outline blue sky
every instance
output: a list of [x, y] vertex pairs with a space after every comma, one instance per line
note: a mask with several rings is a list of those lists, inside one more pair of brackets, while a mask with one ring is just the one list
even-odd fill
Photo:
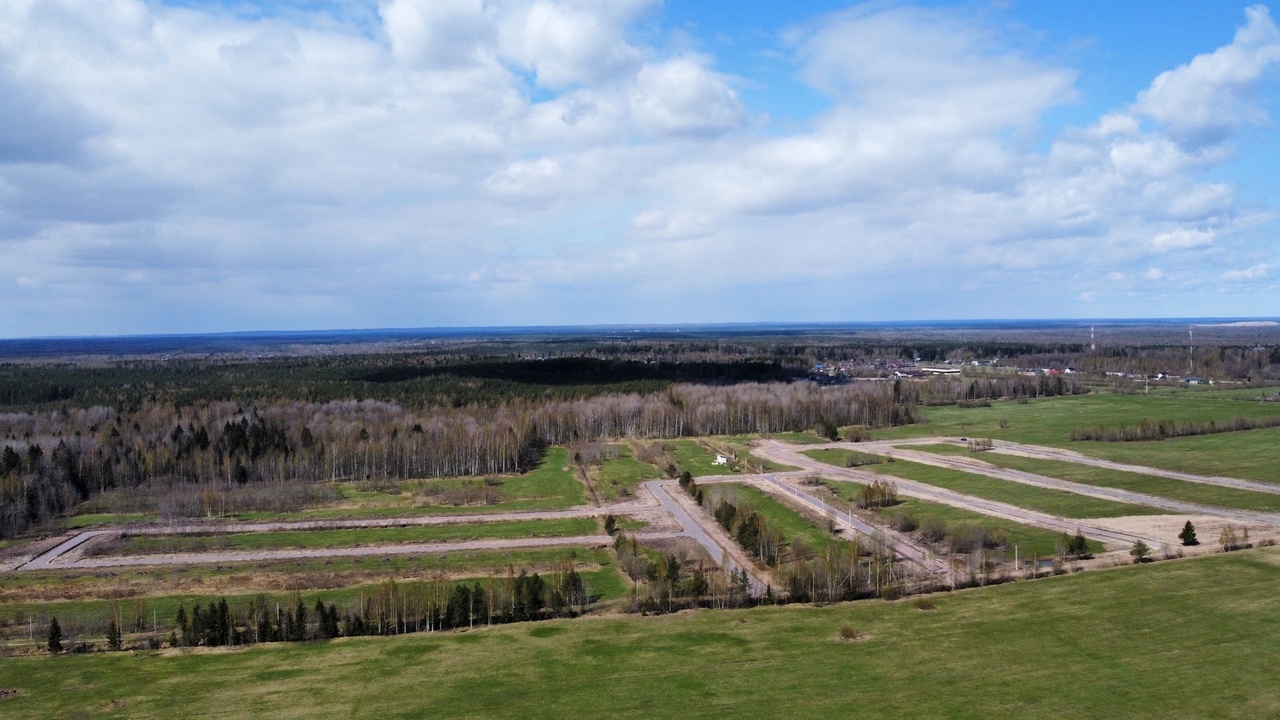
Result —
[[13, 0], [0, 7], [0, 305], [0, 337], [363, 327], [1076, 317], [1280, 316], [1276, 113], [1280, 111], [1280, 31], [1267, 4], [1212, 2], [695, 2], [691, 0], [340, 0], [285, 3], [105, 0]]

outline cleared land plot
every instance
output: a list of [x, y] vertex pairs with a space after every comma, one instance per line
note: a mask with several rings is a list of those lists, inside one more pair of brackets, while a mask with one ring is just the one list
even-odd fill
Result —
[[982, 452], [980, 459], [993, 465], [1094, 486], [1115, 488], [1189, 502], [1220, 507], [1271, 513], [1280, 512], [1280, 496], [1229, 488], [1094, 467], [1063, 461], [1045, 460]]
[[678, 440], [663, 443], [672, 446], [671, 454], [681, 471], [686, 471], [695, 477], [703, 476], [731, 474], [733, 472], [725, 465], [714, 465], [715, 458], [717, 453], [695, 440]]
[[[886, 523], [895, 515], [905, 513], [915, 518], [918, 523], [922, 523], [928, 518], [935, 518], [945, 523], [950, 531], [966, 525], [980, 527], [1006, 540], [1006, 548], [1012, 558], [1015, 544], [1024, 558], [1053, 554], [1061, 534], [1053, 531], [989, 516], [939, 503], [904, 496], [897, 505], [872, 511]], [[859, 486], [853, 483], [824, 480], [823, 484], [845, 502], [854, 503]], [[1102, 553], [1106, 549], [1100, 541], [1089, 540], [1089, 552]]]
[[[239, 593], [214, 595], [190, 594], [119, 600], [97, 600], [7, 604], [0, 612], [0, 632], [8, 637], [10, 647], [29, 644], [21, 642], [26, 634], [24, 624], [28, 620], [47, 626], [50, 616], [57, 616], [63, 628], [81, 635], [84, 640], [104, 642], [103, 629], [113, 616], [126, 617], [125, 630], [132, 630], [136, 619], [141, 617], [146, 632], [151, 632], [154, 620], [162, 632], [171, 629], [178, 607], [183, 604], [189, 613], [196, 602], [204, 604], [225, 597], [234, 613], [241, 613], [253, 599], [266, 600], [292, 609], [300, 598], [310, 612], [317, 600], [336, 605], [340, 611], [357, 612], [363, 601], [376, 596], [380, 584], [370, 583], [336, 588], [308, 590], [300, 592]], [[600, 567], [578, 568], [592, 601], [605, 602], [625, 597], [630, 591], [629, 583], [612, 567]], [[480, 583], [483, 588], [491, 579], [500, 587], [506, 574], [477, 574], [473, 576], [452, 576], [446, 581], [447, 585]], [[397, 590], [409, 594], [424, 591], [428, 584], [419, 580], [396, 580]], [[552, 571], [542, 569], [543, 574], [552, 578]]]
[[[921, 482], [975, 497], [1004, 503], [1061, 517], [1076, 519], [1168, 514], [1162, 510], [1089, 497], [1069, 492], [1005, 481], [981, 475], [898, 460], [892, 463], [863, 466], [859, 469]], [[843, 450], [810, 451], [805, 454], [832, 465], [843, 466]], [[968, 456], [968, 450], [945, 445], [913, 446], [913, 449], [935, 448], [956, 449]], [[818, 453], [837, 453], [834, 463]], [[985, 460], [989, 453], [984, 453], [981, 458]]]
[[1063, 444], [1062, 447], [1085, 454], [1118, 462], [1155, 467], [1203, 475], [1232, 477], [1271, 483], [1280, 483], [1280, 458], [1275, 451], [1280, 445], [1280, 428], [1263, 429], [1176, 438], [1160, 441], [1114, 442], [1081, 441]]
[[833, 543], [844, 543], [842, 539], [810, 521], [806, 517], [759, 489], [749, 485], [734, 483], [708, 486], [708, 490], [717, 489], [724, 494], [723, 499], [750, 506], [752, 510], [764, 517], [769, 529], [779, 531], [788, 543], [794, 547], [797, 540], [810, 550], [819, 550]]
[[[1268, 482], [1280, 482], [1280, 461], [1273, 450], [1280, 445], [1280, 428], [1274, 428], [1175, 438], [1161, 441], [1125, 442], [1070, 441], [1070, 431], [1095, 426], [1135, 425], [1144, 419], [1195, 422], [1221, 421], [1236, 417], [1269, 417], [1280, 415], [1280, 403], [1262, 403], [1205, 393], [1166, 396], [1116, 395], [1100, 392], [1083, 396], [1035, 399], [1023, 405], [1011, 400], [995, 401], [987, 408], [926, 407], [927, 424], [872, 430], [875, 440], [940, 436], [982, 437], [1058, 447], [1114, 461], [1208, 475], [1216, 475]], [[1001, 420], [1007, 420], [1008, 428], [998, 427]]]
[[[585, 504], [585, 489], [566, 465], [566, 450], [562, 447], [551, 447], [546, 450], [538, 468], [522, 475], [397, 480], [387, 479], [381, 488], [355, 482], [337, 482], [340, 500], [292, 512], [251, 511], [213, 515], [219, 518], [247, 521], [312, 520], [376, 517], [396, 517], [444, 514], [467, 514], [564, 509]], [[67, 519], [65, 526], [71, 528], [125, 522], [155, 520], [155, 515], [140, 513], [124, 514], [90, 512]], [[487, 487], [497, 494], [497, 502], [490, 504], [478, 499], [463, 500], [473, 496], [480, 497], [480, 488]], [[449, 501], [450, 497], [465, 501], [456, 504]], [[92, 502], [87, 506], [91, 509], [100, 504]]]
[[[845, 603], [818, 608], [766, 607], [748, 611], [707, 611], [657, 617], [604, 617], [496, 627], [480, 631], [262, 646], [240, 651], [17, 658], [6, 660], [0, 684], [20, 694], [3, 702], [6, 719], [88, 716], [109, 712], [114, 699], [121, 714], [150, 717], [272, 717], [287, 707], [290, 717], [687, 717], [691, 718], [900, 717], [1203, 717], [1254, 718], [1280, 715], [1280, 688], [1273, 664], [1259, 659], [1280, 656], [1280, 633], [1258, 630], [1280, 626], [1280, 553], [1263, 549], [937, 595], [933, 612], [916, 611], [910, 601]], [[837, 639], [844, 626], [863, 633], [855, 643]], [[992, 658], [1017, 658], [1013, 668]]]
[[482, 539], [505, 539], [531, 537], [566, 537], [595, 534], [604, 531], [596, 518], [565, 518], [561, 519], [411, 527], [341, 529], [337, 530], [309, 530], [176, 536], [132, 536], [111, 541], [107, 546], [110, 552], [98, 554], [124, 555], [209, 551], [214, 550], [246, 550], [348, 547], [404, 543], [443, 542]]
[[497, 483], [491, 486], [498, 496], [498, 502], [491, 504], [474, 503], [454, 505], [441, 501], [449, 493], [458, 491], [465, 486], [478, 487], [484, 484], [483, 478], [437, 478], [403, 481], [395, 491], [360, 491], [354, 483], [343, 483], [342, 489], [344, 500], [333, 506], [305, 510], [294, 513], [248, 512], [228, 517], [250, 521], [309, 519], [327, 519], [435, 514], [466, 514], [536, 510], [557, 510], [586, 504], [584, 487], [566, 464], [566, 448], [556, 446], [546, 450], [538, 468], [522, 475], [493, 476], [489, 481]]
[[622, 497], [633, 496], [635, 487], [645, 481], [661, 477], [660, 471], [654, 466], [636, 459], [631, 448], [626, 445], [614, 445], [620, 456], [605, 461], [602, 466], [593, 472], [593, 477], [596, 488], [607, 502]]
[[292, 589], [319, 589], [377, 582], [389, 578], [424, 578], [441, 572], [454, 577], [504, 573], [508, 567], [536, 569], [551, 568], [569, 556], [577, 562], [606, 567], [614, 565], [611, 551], [599, 548], [554, 547], [460, 552], [414, 556], [344, 557], [229, 563], [221, 565], [203, 565], [30, 572], [0, 575], [0, 610], [14, 603], [60, 600], [109, 599], [174, 595], [238, 593], [250, 591], [271, 592]]
[[776, 433], [772, 435], [773, 438], [782, 441], [795, 444], [822, 444], [830, 441], [810, 431], [804, 431], [802, 432], [796, 432]]
[[759, 438], [754, 435], [736, 435], [734, 436], [719, 436], [709, 439], [709, 442], [715, 446], [723, 445], [735, 452], [738, 459], [744, 463], [744, 468], [749, 472], [761, 471], [766, 472], [784, 472], [798, 469], [793, 467], [758, 458], [750, 454], [750, 443]]

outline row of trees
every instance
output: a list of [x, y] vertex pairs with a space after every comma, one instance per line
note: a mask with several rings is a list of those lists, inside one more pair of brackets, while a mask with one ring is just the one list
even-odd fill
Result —
[[[509, 569], [505, 575], [495, 575], [469, 583], [449, 581], [442, 576], [427, 581], [403, 583], [390, 579], [348, 600], [344, 606], [337, 602], [326, 603], [318, 598], [310, 608], [297, 592], [285, 601], [259, 596], [242, 603], [229, 602], [225, 597], [191, 606], [180, 605], [170, 626], [162, 628], [154, 643], [167, 632], [169, 646], [213, 647], [274, 642], [294, 642], [331, 639], [339, 636], [388, 635], [575, 616], [586, 611], [593, 599], [587, 581], [575, 568], [572, 559], [565, 559], [546, 573]], [[119, 608], [111, 610], [105, 624], [108, 649], [117, 650], [124, 647]], [[61, 650], [65, 639], [63, 627], [53, 617], [50, 622], [49, 647]], [[104, 625], [81, 625], [80, 635], [102, 633]]]
[[[716, 486], [706, 491], [685, 473], [680, 477], [680, 486], [710, 512], [715, 519], [743, 548], [772, 569], [773, 576], [779, 583], [779, 588], [770, 588], [766, 602], [831, 602], [867, 597], [896, 595], [910, 586], [931, 587], [931, 580], [918, 574], [912, 566], [896, 562], [895, 555], [881, 537], [865, 538], [860, 536], [824, 543], [821, 548], [811, 549], [792, 538], [791, 542], [747, 502], [726, 499]], [[874, 495], [882, 501], [897, 495], [891, 483], [878, 483]]]
[[975, 401], [1014, 398], [1030, 398], [1085, 394], [1089, 393], [1089, 388], [1074, 377], [1057, 374], [1027, 375], [1003, 373], [986, 377], [967, 377], [939, 376], [931, 378], [922, 384], [914, 383], [907, 386], [908, 398], [923, 405], [952, 405], [963, 402], [971, 406], [980, 404]]
[[1135, 425], [1122, 424], [1115, 426], [1095, 425], [1087, 429], [1073, 429], [1070, 434], [1071, 440], [1122, 442], [1158, 440], [1178, 437], [1222, 433], [1267, 428], [1280, 427], [1280, 416], [1262, 417], [1248, 417], [1239, 416], [1227, 420], [1202, 422], [1175, 420], [1158, 420], [1143, 419]]
[[687, 607], [701, 606], [719, 608], [743, 607], [759, 601], [749, 594], [749, 578], [744, 571], [726, 572], [708, 563], [706, 557], [681, 550], [673, 552], [660, 552], [644, 546], [632, 535], [623, 533], [615, 537], [614, 550], [620, 568], [633, 581], [629, 609], [634, 612], [666, 612]]
[[[245, 408], [222, 401], [181, 408], [150, 402], [128, 412], [107, 407], [0, 415], [0, 537], [10, 537], [104, 491], [146, 488], [138, 500], [157, 495], [156, 489], [184, 484], [229, 489], [258, 485], [270, 488], [266, 495], [288, 496], [290, 505], [317, 501], [302, 488], [326, 480], [481, 475], [519, 472], [535, 466], [543, 446], [609, 438], [649, 438], [801, 430], [821, 420], [842, 424], [889, 425], [916, 421], [914, 403], [900, 400], [882, 383], [823, 389], [807, 382], [722, 386], [678, 385], [654, 395], [607, 395], [584, 400], [535, 402], [515, 401], [494, 406], [435, 407], [420, 412], [382, 401], [284, 402]], [[202, 489], [167, 510], [176, 515], [199, 515], [211, 509], [196, 500]], [[246, 502], [262, 499], [246, 492], [240, 499]]]

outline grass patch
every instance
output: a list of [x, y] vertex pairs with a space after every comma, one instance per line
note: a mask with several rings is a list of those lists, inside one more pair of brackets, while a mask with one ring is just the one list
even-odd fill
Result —
[[597, 518], [564, 518], [556, 519], [414, 527], [360, 528], [329, 530], [310, 530], [175, 536], [133, 536], [113, 541], [110, 554], [123, 555], [221, 550], [249, 550], [352, 547], [368, 545], [458, 541], [482, 539], [506, 539], [532, 537], [564, 537], [599, 534], [602, 530]]
[[743, 484], [731, 483], [708, 488], [724, 488], [727, 492], [726, 499], [733, 499], [742, 504], [750, 506], [752, 510], [764, 517], [769, 528], [782, 533], [788, 543], [794, 544], [799, 539], [809, 550], [820, 550], [832, 543], [840, 543], [845, 542], [827, 530], [812, 522], [800, 513], [757, 488]]
[[[1052, 555], [1061, 533], [942, 504], [915, 498], [900, 496], [900, 504], [872, 511], [887, 523], [895, 514], [904, 513], [914, 516], [918, 523], [923, 523], [926, 518], [935, 518], [945, 523], [949, 528], [964, 524], [975, 525], [1007, 538], [1009, 556], [1013, 555], [1013, 546], [1017, 544], [1023, 557], [1029, 557], [1034, 553], [1041, 555]], [[854, 502], [857, 492], [862, 486], [856, 483], [834, 481], [824, 479], [823, 484], [844, 501], [850, 503]], [[1101, 542], [1089, 540], [1089, 552], [1100, 553], [1106, 549]]]
[[572, 554], [581, 562], [603, 567], [613, 565], [612, 552], [602, 548], [549, 547], [417, 555], [390, 555], [378, 557], [316, 558], [297, 560], [263, 561], [184, 566], [35, 571], [0, 575], [0, 612], [14, 604], [26, 602], [106, 599], [188, 594], [237, 593], [250, 590], [268, 592], [289, 588], [314, 589], [361, 584], [392, 576], [410, 578], [428, 576], [435, 573], [458, 574], [483, 574], [509, 567], [545, 568]]
[[1115, 488], [1183, 501], [1230, 508], [1263, 512], [1280, 512], [1280, 496], [1152, 476], [1093, 467], [1065, 461], [1047, 460], [990, 453], [984, 453], [981, 459], [998, 466], [1095, 486]]
[[660, 478], [662, 473], [653, 465], [638, 460], [630, 447], [624, 444], [614, 445], [619, 453], [617, 458], [606, 460], [598, 470], [593, 471], [595, 486], [606, 501], [633, 495], [635, 487], [642, 482]]
[[766, 460], [753, 456], [750, 451], [750, 443], [760, 438], [756, 435], [736, 435], [734, 436], [720, 436], [708, 440], [715, 446], [723, 445], [734, 452], [739, 461], [743, 463], [743, 469], [747, 472], [781, 472], [797, 470], [797, 468]]
[[[726, 465], [718, 465], [714, 463], [717, 453], [697, 440], [685, 440], [671, 441], [663, 444], [672, 446], [671, 454], [681, 471], [688, 471], [694, 476], [725, 475], [734, 472]], [[747, 457], [745, 452], [738, 457]]]
[[[946, 468], [939, 468], [908, 461], [898, 460], [894, 462], [868, 466], [863, 469], [879, 474], [912, 480], [954, 491], [966, 495], [1004, 503], [1065, 518], [1104, 518], [1137, 515], [1168, 514], [1162, 510], [1089, 497], [1070, 492], [1032, 486]], [[843, 467], [842, 451], [815, 450], [805, 454], [838, 467]], [[960, 450], [965, 455], [969, 454], [967, 450], [948, 445], [913, 446], [913, 449], [940, 448]], [[836, 453], [830, 461], [824, 453]], [[991, 454], [985, 453], [983, 460]]]
[[[817, 449], [802, 452], [802, 454], [830, 465], [838, 467], [867, 467], [885, 463], [885, 457], [874, 454], [843, 449]], [[852, 459], [854, 464], [849, 464]]]
[[[142, 620], [140, 632], [150, 633], [155, 626], [164, 634], [173, 628], [174, 618], [180, 605], [185, 605], [189, 612], [195, 602], [204, 603], [225, 597], [234, 612], [240, 612], [255, 598], [263, 598], [291, 609], [300, 597], [310, 611], [317, 600], [334, 604], [342, 611], [355, 612], [366, 599], [375, 596], [378, 586], [376, 582], [341, 587], [290, 592], [188, 594], [117, 600], [100, 600], [10, 604], [0, 611], [0, 629], [11, 648], [24, 645], [28, 621], [47, 628], [49, 617], [57, 616], [61, 626], [85, 640], [103, 642], [104, 626], [118, 613], [126, 620], [123, 624], [126, 632], [135, 632], [137, 618]], [[612, 567], [579, 569], [589, 594], [602, 602], [609, 602], [628, 596], [630, 589]], [[459, 583], [484, 585], [489, 577], [505, 577], [504, 568], [495, 568], [492, 574], [477, 573], [472, 576], [451, 576], [448, 581], [451, 586]], [[397, 585], [409, 592], [426, 587], [425, 581], [397, 579]], [[38, 646], [43, 643], [38, 633], [33, 642]]]
[[62, 529], [77, 529], [98, 526], [137, 522], [147, 522], [155, 519], [154, 515], [142, 513], [88, 513], [79, 515], [74, 515], [58, 522], [55, 526]]
[[[943, 406], [926, 408], [927, 423], [871, 430], [874, 439], [914, 438], [940, 435], [982, 437], [1049, 445], [1079, 447], [1086, 444], [1069, 441], [1070, 430], [1094, 426], [1135, 425], [1143, 419], [1175, 418], [1190, 422], [1222, 421], [1235, 417], [1267, 417], [1280, 415], [1280, 404], [1270, 403], [1265, 404], [1214, 393], [1182, 394], [1171, 396], [1116, 395], [1104, 391], [1085, 395], [1033, 399], [1024, 404], [1011, 400], [993, 401], [990, 407], [970, 408]], [[1008, 427], [999, 427], [1002, 419], [1007, 421]]]
[[[875, 440], [942, 436], [980, 437], [1065, 448], [1114, 461], [1209, 475], [1221, 475], [1275, 483], [1280, 476], [1274, 450], [1280, 443], [1280, 428], [1245, 431], [1144, 442], [1074, 442], [1069, 439], [1071, 430], [1098, 426], [1135, 425], [1143, 419], [1176, 419], [1188, 422], [1224, 421], [1236, 417], [1269, 417], [1280, 415], [1280, 403], [1258, 403], [1231, 391], [1208, 390], [1160, 395], [1117, 395], [1102, 391], [1090, 395], [1034, 399], [1024, 405], [1011, 400], [994, 401], [990, 407], [965, 409], [948, 406], [926, 408], [928, 423], [871, 431]], [[1006, 420], [1008, 427], [1000, 427], [1000, 420]]]
[[433, 478], [402, 481], [393, 490], [360, 490], [357, 483], [343, 483], [341, 489], [344, 498], [341, 504], [286, 513], [262, 512], [246, 512], [228, 516], [233, 519], [251, 521], [329, 519], [376, 517], [396, 517], [441, 514], [471, 514], [564, 509], [585, 504], [585, 488], [567, 465], [566, 448], [555, 446], [547, 449], [537, 469], [522, 475], [495, 476], [500, 502], [490, 505], [462, 505], [432, 504], [424, 491], [429, 488], [443, 492], [455, 490], [467, 483], [480, 483], [481, 478]]
[[810, 431], [804, 431], [802, 432], [796, 432], [776, 433], [771, 436], [775, 439], [794, 444], [824, 444], [830, 442], [828, 439], [821, 437]]
[[[567, 629], [558, 635], [519, 624], [463, 633], [351, 639], [325, 643], [261, 646], [242, 651], [17, 658], [5, 660], [2, 685], [22, 693], [3, 702], [6, 720], [104, 714], [114, 699], [123, 715], [142, 717], [356, 717], [557, 717], [576, 716], [717, 718], [742, 714], [758, 718], [833, 717], [1195, 717], [1254, 718], [1280, 715], [1280, 686], [1268, 658], [1280, 655], [1280, 634], [1258, 629], [1280, 625], [1280, 554], [1264, 549], [963, 591], [934, 597], [936, 609], [920, 613], [911, 601], [846, 603], [819, 608], [768, 607], [747, 611], [707, 611], [660, 617], [608, 617], [548, 622], [535, 627]], [[843, 643], [836, 638], [843, 627], [855, 628], [865, 639]], [[1009, 668], [991, 658], [1018, 658], [1012, 680]]]

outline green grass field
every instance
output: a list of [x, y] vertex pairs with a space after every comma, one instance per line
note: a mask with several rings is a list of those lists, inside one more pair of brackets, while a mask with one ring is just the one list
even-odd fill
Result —
[[555, 519], [413, 527], [361, 528], [330, 530], [311, 530], [181, 536], [133, 536], [113, 542], [110, 554], [119, 555], [204, 551], [215, 549], [238, 550], [351, 547], [366, 545], [458, 541], [481, 539], [503, 539], [533, 537], [562, 537], [601, 534], [603, 530], [597, 518], [565, 518]]
[[711, 488], [719, 488], [726, 493], [724, 497], [750, 506], [753, 510], [764, 517], [769, 528], [782, 533], [788, 543], [793, 543], [799, 539], [809, 550], [818, 550], [832, 543], [844, 543], [842, 539], [810, 521], [806, 517], [759, 489], [748, 485], [729, 483], [731, 484], [707, 486]]
[[681, 471], [687, 471], [696, 477], [703, 476], [732, 474], [731, 470], [726, 465], [715, 465], [714, 461], [717, 453], [695, 440], [686, 439], [667, 442], [674, 448], [671, 453]]
[[621, 497], [633, 495], [635, 487], [642, 482], [661, 477], [661, 472], [654, 466], [636, 459], [631, 448], [624, 444], [613, 445], [619, 452], [619, 457], [605, 461], [594, 474], [594, 481], [597, 489], [607, 502]]
[[824, 463], [838, 467], [846, 467], [846, 458], [851, 452], [843, 449], [816, 449], [812, 450], [802, 451], [802, 454]]
[[372, 517], [393, 517], [432, 514], [469, 514], [562, 509], [586, 504], [585, 489], [567, 465], [565, 447], [554, 446], [546, 450], [538, 468], [522, 475], [495, 476], [499, 483], [495, 488], [499, 495], [499, 502], [491, 505], [452, 505], [431, 503], [422, 490], [430, 486], [441, 491], [455, 490], [465, 483], [479, 483], [480, 478], [432, 478], [405, 481], [399, 492], [358, 490], [355, 483], [343, 483], [340, 489], [344, 498], [341, 503], [289, 513], [255, 512], [239, 513], [228, 517], [249, 521], [328, 519]]
[[[1069, 492], [1014, 483], [980, 475], [906, 461], [898, 460], [891, 463], [863, 466], [863, 470], [917, 481], [963, 494], [1068, 518], [1104, 518], [1137, 515], [1166, 514], [1161, 510], [1084, 496]], [[843, 466], [843, 450], [813, 450], [805, 454], [832, 465]], [[911, 449], [938, 448], [948, 453], [954, 449], [968, 456], [968, 450], [947, 445], [915, 446]], [[982, 453], [982, 459], [986, 458], [991, 453]]]
[[980, 459], [994, 465], [1095, 486], [1116, 488], [1195, 503], [1262, 512], [1280, 512], [1280, 494], [1275, 495], [1158, 477], [1143, 474], [1117, 471], [1069, 462], [1012, 456], [991, 452], [983, 452]]
[[715, 447], [723, 446], [734, 451], [738, 459], [744, 462], [744, 469], [751, 471], [778, 472], [796, 470], [797, 468], [766, 460], [750, 455], [750, 444], [759, 438], [754, 435], [736, 435], [732, 436], [715, 436], [706, 440]]
[[772, 435], [773, 438], [782, 441], [795, 444], [822, 444], [830, 441], [810, 431], [804, 431], [802, 432], [794, 432], [776, 433]]
[[[960, 524], [976, 525], [1007, 537], [1009, 556], [1013, 557], [1013, 546], [1017, 544], [1023, 558], [1041, 555], [1053, 555], [1060, 533], [942, 504], [910, 497], [902, 497], [897, 505], [872, 511], [885, 521], [898, 513], [908, 513], [921, 522], [930, 517], [937, 518], [950, 527]], [[843, 482], [823, 479], [822, 483], [846, 503], [854, 502], [859, 486], [855, 483]], [[1106, 550], [1101, 542], [1089, 540], [1089, 552], [1100, 553]]]
[[[1115, 395], [1104, 391], [1082, 396], [1033, 399], [1024, 405], [1010, 400], [995, 401], [986, 408], [926, 407], [928, 422], [916, 425], [874, 430], [875, 440], [940, 436], [961, 436], [999, 439], [1065, 448], [1109, 460], [1209, 475], [1220, 475], [1280, 483], [1280, 462], [1273, 449], [1280, 444], [1280, 428], [1273, 428], [1141, 442], [1114, 442], [1070, 441], [1070, 430], [1087, 428], [1095, 424], [1114, 426], [1121, 424], [1135, 425], [1143, 419], [1205, 422], [1238, 417], [1267, 417], [1280, 415], [1280, 403], [1262, 403], [1210, 390], [1166, 395]], [[998, 427], [1001, 420], [1007, 421], [1008, 428]]]
[[473, 551], [419, 555], [390, 555], [379, 557], [343, 557], [198, 565], [81, 570], [55, 570], [0, 574], [0, 613], [12, 604], [26, 602], [123, 598], [200, 593], [238, 593], [246, 590], [271, 591], [286, 588], [317, 589], [364, 583], [389, 576], [404, 577], [422, 577], [437, 573], [479, 575], [512, 565], [532, 569], [550, 567], [570, 554], [582, 562], [604, 566], [612, 564], [612, 552], [601, 548], [550, 547], [518, 549]]
[[[49, 617], [57, 616], [62, 626], [70, 631], [80, 628], [95, 628], [95, 634], [81, 638], [94, 642], [104, 642], [101, 630], [117, 610], [127, 619], [130, 629], [135, 616], [144, 618], [146, 632], [152, 631], [153, 618], [162, 632], [170, 630], [179, 605], [185, 605], [189, 611], [194, 603], [225, 597], [234, 611], [240, 612], [255, 598], [263, 597], [291, 608], [294, 593], [277, 591], [260, 593], [188, 594], [117, 600], [95, 600], [6, 604], [0, 612], [0, 631], [11, 637], [10, 646], [25, 645], [26, 621], [33, 618], [36, 624], [47, 627]], [[605, 603], [625, 597], [630, 591], [630, 583], [611, 565], [580, 569], [590, 595]], [[358, 607], [361, 600], [372, 596], [377, 590], [377, 582], [333, 588], [301, 590], [298, 595], [310, 610], [317, 600], [337, 605], [342, 610]], [[484, 583], [488, 577], [505, 577], [499, 567], [490, 574], [477, 573], [473, 576], [450, 575], [449, 583]], [[408, 590], [421, 585], [422, 581], [396, 578], [397, 584]]]
[[[827, 718], [941, 717], [950, 718], [1259, 718], [1280, 715], [1280, 685], [1272, 659], [1280, 654], [1280, 633], [1259, 630], [1280, 626], [1280, 553], [1269, 549], [1058, 577], [938, 595], [932, 612], [915, 610], [910, 600], [731, 611], [702, 611], [655, 617], [604, 617], [496, 627], [468, 632], [261, 646], [243, 650], [13, 658], [0, 663], [0, 687], [19, 691], [17, 697], [2, 700], [5, 719], [65, 717], [353, 717], [546, 718], [550, 717]], [[863, 638], [849, 643], [836, 638], [842, 627], [856, 628]]]

